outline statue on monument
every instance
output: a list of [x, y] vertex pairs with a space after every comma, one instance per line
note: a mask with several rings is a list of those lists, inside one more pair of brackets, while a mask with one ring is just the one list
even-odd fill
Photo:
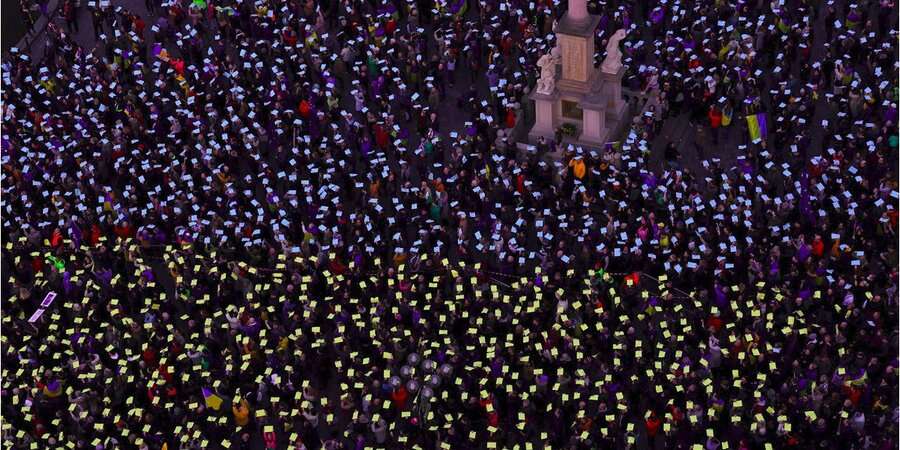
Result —
[[554, 47], [550, 52], [541, 56], [537, 63], [541, 70], [539, 79], [536, 88], [537, 92], [543, 94], [551, 95], [555, 87], [556, 66], [560, 61], [559, 51], [558, 47]]
[[626, 35], [626, 31], [623, 29], [619, 29], [611, 36], [606, 47], [607, 54], [601, 66], [601, 71], [609, 73], [616, 73], [622, 65], [622, 53], [619, 47], [620, 41], [624, 39]]

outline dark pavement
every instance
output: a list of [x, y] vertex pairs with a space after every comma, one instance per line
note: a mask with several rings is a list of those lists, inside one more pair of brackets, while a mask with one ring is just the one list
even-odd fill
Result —
[[18, 0], [1, 0], [3, 14], [0, 14], [0, 26], [2, 30], [0, 33], [0, 41], [2, 41], [2, 51], [4, 54], [11, 48], [16, 45], [25, 35], [28, 30], [28, 25], [25, 13], [21, 11]]

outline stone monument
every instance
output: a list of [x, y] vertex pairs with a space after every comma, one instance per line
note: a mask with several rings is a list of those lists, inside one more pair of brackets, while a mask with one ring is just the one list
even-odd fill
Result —
[[597, 147], [606, 143], [610, 137], [619, 134], [627, 121], [626, 112], [627, 106], [622, 97], [621, 82], [624, 72], [619, 44], [626, 34], [624, 30], [619, 30], [610, 37], [607, 46], [607, 56], [600, 68], [594, 67], [594, 34], [601, 17], [588, 14], [586, 0], [569, 0], [567, 12], [560, 21], [556, 30], [557, 46], [538, 60], [540, 78], [529, 97], [535, 104], [535, 122], [529, 133], [529, 140], [534, 142], [541, 136], [552, 139], [561, 125], [570, 124], [576, 129], [575, 135], [564, 137], [564, 141], [587, 147]]

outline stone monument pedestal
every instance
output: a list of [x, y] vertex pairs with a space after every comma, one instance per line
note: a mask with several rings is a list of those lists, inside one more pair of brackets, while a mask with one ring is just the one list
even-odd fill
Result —
[[607, 109], [607, 113], [613, 118], [620, 118], [624, 113], [627, 105], [622, 96], [622, 87], [621, 83], [624, 75], [625, 70], [624, 66], [620, 66], [617, 71], [613, 73], [599, 70], [600, 83], [602, 86], [601, 94], [608, 100]]
[[607, 122], [606, 101], [604, 97], [595, 93], [584, 98], [579, 105], [583, 110], [582, 132], [578, 140], [590, 146], [601, 146], [605, 144], [609, 135], [609, 130], [607, 126]]
[[559, 93], [555, 90], [550, 94], [542, 94], [535, 89], [529, 94], [529, 98], [535, 103], [535, 122], [528, 136], [530, 141], [536, 141], [538, 137], [542, 136], [548, 139], [553, 139], [557, 128], [560, 124], [558, 119], [559, 115]]
[[620, 66], [617, 71], [613, 73], [599, 70], [601, 83], [601, 93], [605, 100], [606, 116], [606, 122], [611, 136], [618, 136], [624, 132], [630, 120], [628, 112], [628, 105], [624, 100], [622, 94], [622, 80], [625, 70], [624, 66]]
[[575, 20], [567, 14], [561, 20], [556, 31], [561, 57], [562, 74], [556, 84], [559, 88], [567, 93], [588, 93], [598, 81], [599, 72], [594, 66], [594, 31], [601, 20], [600, 16], [593, 16], [589, 15], [579, 20]]
[[[528, 136], [532, 143], [542, 136], [549, 139], [555, 138], [557, 128], [564, 124], [573, 124], [579, 131], [578, 136], [566, 136], [565, 141], [582, 147], [595, 148], [603, 146], [621, 132], [628, 120], [626, 103], [622, 97], [621, 83], [625, 70], [621, 63], [621, 53], [617, 45], [625, 35], [624, 29], [611, 36], [607, 51], [607, 60], [600, 68], [594, 67], [594, 34], [601, 17], [588, 14], [584, 0], [569, 0], [569, 10], [559, 23], [556, 32], [559, 47], [538, 61], [542, 71], [541, 79], [529, 97], [535, 103], [535, 122]], [[561, 65], [560, 73], [554, 70], [556, 61]]]

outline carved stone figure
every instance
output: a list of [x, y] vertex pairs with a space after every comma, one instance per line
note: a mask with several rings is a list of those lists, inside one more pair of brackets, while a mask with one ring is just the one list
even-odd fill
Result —
[[555, 87], [556, 66], [560, 63], [559, 49], [555, 47], [549, 53], [545, 54], [538, 60], [537, 65], [542, 70], [536, 87], [538, 93], [551, 95]]
[[616, 73], [622, 65], [622, 53], [619, 47], [620, 41], [624, 39], [626, 35], [626, 31], [623, 29], [619, 29], [611, 36], [606, 47], [607, 54], [601, 66], [601, 70], [608, 73]]

